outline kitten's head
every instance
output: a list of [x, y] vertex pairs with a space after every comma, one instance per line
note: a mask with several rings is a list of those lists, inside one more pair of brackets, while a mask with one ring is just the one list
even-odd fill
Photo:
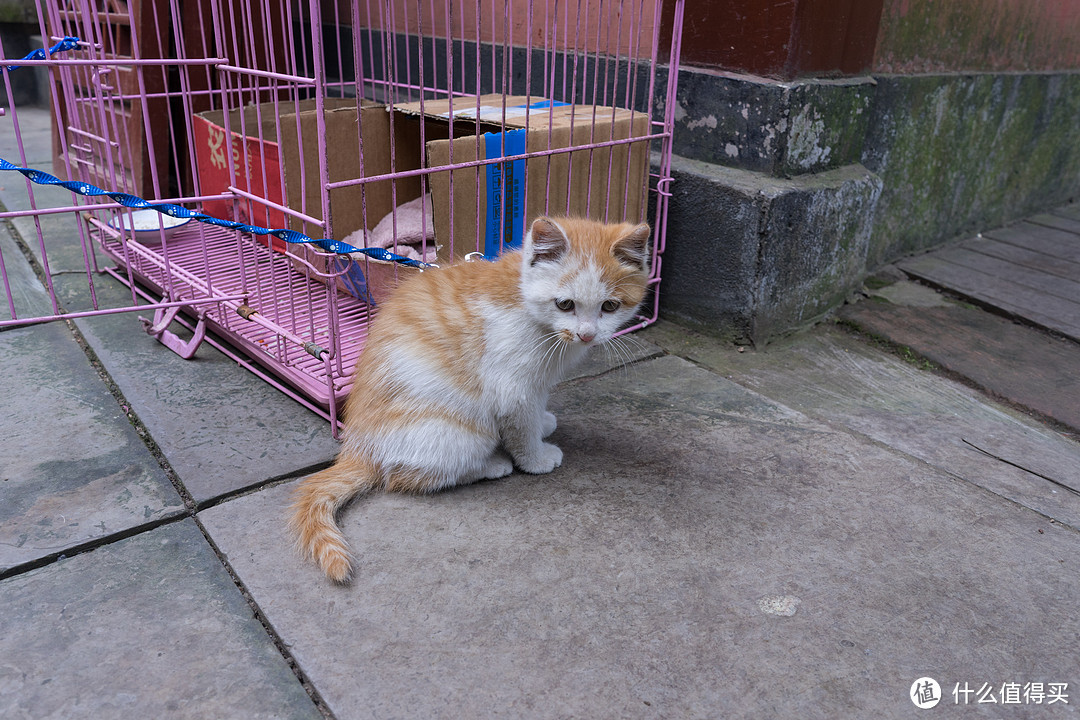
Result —
[[536, 319], [556, 332], [561, 340], [569, 343], [592, 344], [607, 342], [620, 329], [633, 319], [646, 294], [649, 271], [649, 238], [651, 233], [648, 225], [608, 224], [577, 218], [557, 218], [541, 217], [534, 221], [523, 243], [522, 256], [521, 289], [527, 306]]

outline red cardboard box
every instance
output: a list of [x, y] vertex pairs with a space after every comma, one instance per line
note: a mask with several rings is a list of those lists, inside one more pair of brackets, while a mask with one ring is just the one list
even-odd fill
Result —
[[[279, 116], [314, 113], [315, 100], [307, 100], [297, 104], [290, 102], [267, 103], [229, 112], [227, 132], [224, 110], [215, 110], [196, 114], [193, 119], [193, 131], [198, 175], [201, 194], [208, 195], [227, 192], [230, 186], [279, 205], [286, 205], [285, 184], [279, 142], [290, 143], [290, 138], [284, 135], [289, 125], [280, 122]], [[290, 227], [283, 212], [256, 201], [241, 197], [234, 199], [211, 200], [203, 203], [203, 212], [211, 216], [272, 229]], [[354, 104], [349, 100], [326, 99], [325, 105], [327, 109]], [[283, 241], [269, 236], [276, 251], [285, 252], [287, 244]]]

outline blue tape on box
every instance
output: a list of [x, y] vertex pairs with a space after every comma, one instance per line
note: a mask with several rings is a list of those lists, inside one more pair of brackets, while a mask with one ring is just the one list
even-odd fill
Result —
[[[489, 259], [497, 257], [503, 249], [520, 247], [522, 242], [522, 228], [524, 209], [524, 188], [525, 160], [507, 162], [485, 165], [487, 198], [484, 246], [484, 256]], [[518, 129], [500, 133], [484, 133], [485, 159], [525, 154], [526, 148], [526, 129]]]
[[570, 103], [555, 101], [541, 101], [528, 105], [523, 104], [515, 107], [519, 107], [523, 108], [527, 107], [531, 110], [536, 109], [546, 109], [556, 107], [570, 106]]

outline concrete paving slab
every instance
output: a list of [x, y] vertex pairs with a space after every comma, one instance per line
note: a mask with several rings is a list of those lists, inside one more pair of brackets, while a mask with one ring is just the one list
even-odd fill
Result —
[[[667, 323], [646, 333], [649, 340], [713, 369], [762, 394], [819, 419], [859, 433], [1073, 527], [1080, 528], [1080, 495], [1042, 476], [1076, 487], [1080, 456], [1080, 445], [960, 384], [875, 349], [847, 333], [825, 325], [761, 352], [741, 353]], [[1009, 460], [1013, 465], [979, 451], [981, 449]]]
[[[41, 170], [56, 175], [52, 165], [51, 112], [41, 108], [20, 108], [0, 118], [0, 156], [14, 164]], [[0, 202], [9, 212], [72, 206], [75, 196], [66, 189], [32, 183], [15, 171], [0, 172]], [[66, 238], [70, 236], [69, 228], [74, 228], [76, 220], [72, 214], [40, 215], [48, 255], [52, 261], [54, 248], [50, 244], [50, 238]], [[32, 251], [40, 258], [40, 250], [37, 242], [38, 234], [32, 216], [12, 219], [16, 228], [28, 242]], [[14, 127], [17, 120], [20, 128], [25, 165], [20, 154]], [[58, 262], [55, 270], [65, 271], [84, 267], [81, 261], [73, 268]]]
[[0, 332], [0, 390], [4, 411], [0, 416], [0, 434], [3, 438], [0, 467], [0, 572], [155, 522], [185, 511], [182, 501], [158, 462], [154, 459], [73, 338], [67, 326], [55, 323]]
[[[53, 278], [64, 274], [69, 288], [78, 277], [83, 287], [82, 293], [70, 294], [64, 304], [68, 312], [91, 310], [90, 295], [86, 288], [91, 280], [87, 275], [87, 268], [94, 268], [92, 244], [83, 223], [75, 213], [48, 213], [11, 218], [11, 223], [34, 257]], [[20, 173], [9, 171], [0, 173], [0, 202], [7, 211], [25, 211], [65, 207], [92, 202], [87, 198], [76, 195], [66, 189], [29, 182]], [[64, 171], [55, 169], [52, 163], [51, 112], [42, 108], [18, 108], [17, 116], [22, 136], [25, 166], [62, 176]], [[13, 127], [16, 113], [0, 118], [0, 156], [17, 165], [22, 164]], [[101, 255], [97, 258], [107, 265], [113, 264]]]
[[[8, 108], [8, 112], [0, 119], [0, 156], [14, 164], [20, 164], [23, 157], [19, 152], [18, 139], [15, 132], [17, 122], [27, 167], [39, 167], [48, 171], [52, 161], [51, 128], [51, 109], [19, 106], [14, 108]], [[9, 177], [18, 178], [21, 185], [22, 176], [15, 174]], [[8, 175], [0, 175], [6, 179]], [[0, 182], [1, 186], [8, 182]]]
[[[51, 135], [49, 115], [46, 110], [34, 108], [20, 108], [15, 112], [9, 112], [0, 119], [0, 157], [20, 166], [22, 161], [16, 141], [14, 126], [17, 119], [23, 134], [23, 144], [27, 165], [51, 172]], [[52, 314], [53, 310], [47, 294], [12, 238], [7, 227], [0, 227], [0, 248], [19, 317], [32, 317]], [[31, 207], [27, 183], [22, 175], [11, 171], [0, 173], [0, 202], [5, 210], [25, 210]], [[55, 203], [70, 204], [70, 193], [52, 188], [43, 188], [33, 185], [37, 207], [47, 207]], [[15, 218], [12, 223], [24, 238], [33, 238], [29, 248], [40, 261], [41, 254], [37, 242], [37, 230], [31, 218]], [[46, 236], [62, 220], [47, 217], [43, 230]], [[7, 319], [11, 317], [5, 294], [0, 299], [5, 301], [0, 308], [0, 318]], [[68, 259], [58, 260], [57, 270], [67, 270]]]
[[[564, 465], [548, 476], [517, 475], [425, 497], [378, 495], [361, 500], [346, 512], [341, 522], [359, 557], [358, 577], [350, 587], [335, 587], [293, 555], [283, 527], [291, 482], [237, 498], [200, 513], [203, 524], [338, 719], [422, 717], [910, 717], [917, 711], [907, 694], [915, 678], [932, 675], [950, 692], [954, 682], [1013, 681], [1072, 682], [1080, 679], [1073, 658], [1080, 622], [1073, 610], [1079, 586], [1080, 535], [901, 452], [809, 418], [683, 360], [667, 357], [639, 364], [648, 380], [635, 383], [616, 373], [563, 384], [552, 398], [561, 422], [555, 437], [565, 451]], [[1056, 707], [1040, 717], [1063, 716]]]
[[[78, 328], [143, 421], [195, 500], [200, 502], [276, 477], [296, 472], [330, 460], [338, 448], [327, 423], [205, 343], [194, 359], [186, 362], [144, 333], [135, 313], [76, 320]], [[61, 306], [71, 311], [92, 309], [90, 292], [77, 236], [72, 228], [53, 227], [47, 238], [50, 245], [64, 249], [60, 254], [49, 250], [55, 290]], [[131, 291], [108, 276], [94, 274], [93, 283], [100, 307], [115, 307], [131, 304]], [[51, 306], [43, 289], [37, 306], [51, 315]], [[62, 222], [60, 218], [47, 218], [49, 228]], [[31, 274], [27, 282], [39, 283]], [[173, 331], [184, 332], [176, 324]]]
[[[330, 434], [329, 424], [204, 343], [193, 360], [183, 360], [143, 333], [135, 315], [117, 315], [76, 321], [79, 328], [152, 435], [196, 502], [201, 503], [277, 477], [283, 477], [331, 461], [340, 447]], [[600, 374], [662, 352], [656, 345], [633, 338], [620, 338], [618, 349], [597, 349], [575, 372], [575, 377]], [[119, 303], [127, 289], [105, 277], [99, 281], [98, 293], [106, 303]], [[73, 280], [73, 290], [60, 290], [63, 297], [84, 292], [80, 279]]]
[[[79, 329], [140, 418], [194, 500], [199, 503], [276, 478], [329, 462], [337, 452], [338, 444], [331, 435], [329, 423], [274, 388], [210, 346], [203, 343], [192, 360], [184, 360], [144, 333], [134, 313], [76, 320]], [[128, 290], [118, 282], [102, 279], [97, 288], [105, 303], [120, 303]]]
[[66, 720], [70, 718], [318, 718], [322, 717], [191, 520], [184, 520], [0, 582], [0, 716], [14, 720]]
[[[275, 477], [284, 476], [331, 460], [338, 446], [330, 435], [329, 424], [204, 343], [194, 360], [184, 361], [144, 333], [135, 313], [76, 321], [80, 331], [139, 416], [196, 502], [203, 502]], [[43, 215], [39, 221], [59, 302], [69, 311], [92, 309], [80, 229], [76, 215]], [[51, 156], [48, 115], [42, 111], [22, 111], [28, 164], [50, 170]], [[92, 278], [100, 307], [131, 305], [131, 291], [108, 276], [96, 275]], [[0, 200], [10, 209], [26, 209], [30, 207], [23, 177], [13, 173], [0, 178]], [[69, 191], [34, 185], [37, 207], [64, 206], [72, 203]], [[38, 243], [39, 228], [33, 218], [18, 218], [13, 222], [37, 258], [42, 257]], [[16, 157], [13, 136], [0, 140], [0, 157]]]
[[1052, 212], [1058, 215], [1080, 221], [1080, 203], [1074, 203], [1076, 202], [1056, 208]]
[[663, 349], [653, 343], [643, 340], [636, 334], [627, 334], [616, 338], [604, 345], [595, 347], [587, 353], [583, 361], [568, 374], [566, 381], [605, 374], [614, 370], [631, 374], [634, 363], [664, 354]]
[[3, 272], [6, 279], [6, 289], [0, 292], [0, 320], [8, 320], [13, 318], [10, 301], [14, 304], [15, 317], [24, 318], [40, 317], [53, 314], [53, 309], [48, 294], [29, 263], [5, 226], [0, 223], [0, 257], [3, 263]]
[[870, 291], [871, 296], [883, 299], [891, 303], [916, 308], [950, 307], [956, 305], [956, 303], [932, 288], [914, 282], [901, 280]]
[[[52, 278], [64, 273], [73, 277], [80, 277], [85, 286], [88, 282], [86, 266], [93, 268], [93, 261], [87, 262], [91, 252], [89, 236], [80, 225], [78, 217], [69, 212], [12, 218], [12, 225], [21, 236], [36, 260], [44, 267], [47, 261], [47, 270]], [[37, 192], [38, 207], [71, 205], [70, 197], [59, 197], [59, 190], [45, 193]], [[88, 302], [85, 306], [71, 307], [69, 311], [92, 309]], [[105, 266], [111, 266], [113, 262], [102, 256], [98, 256]], [[46, 261], [42, 261], [42, 244]], [[46, 203], [47, 196], [54, 196]]]

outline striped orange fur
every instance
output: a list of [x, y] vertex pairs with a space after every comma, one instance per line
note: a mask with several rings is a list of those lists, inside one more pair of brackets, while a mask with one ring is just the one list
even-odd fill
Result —
[[508, 252], [495, 262], [478, 261], [428, 271], [402, 285], [378, 310], [356, 368], [353, 387], [345, 408], [342, 450], [332, 467], [303, 479], [296, 491], [289, 524], [301, 554], [315, 561], [332, 581], [349, 582], [353, 559], [335, 518], [352, 497], [375, 490], [422, 493], [507, 475], [515, 468], [531, 473], [548, 473], [563, 462], [561, 449], [543, 439], [555, 429], [555, 417], [545, 409], [550, 390], [593, 346], [607, 342], [634, 317], [648, 290], [649, 234], [648, 225], [606, 224], [578, 218], [539, 218], [533, 222], [520, 251]]

